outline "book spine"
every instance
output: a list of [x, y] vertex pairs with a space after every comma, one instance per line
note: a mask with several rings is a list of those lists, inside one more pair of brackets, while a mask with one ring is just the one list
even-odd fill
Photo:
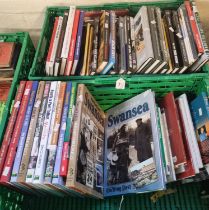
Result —
[[58, 146], [57, 149], [55, 162], [53, 176], [52, 183], [55, 184], [63, 184], [63, 180], [61, 176], [60, 175], [61, 162], [63, 146], [64, 142], [65, 134], [67, 126], [67, 122], [68, 114], [70, 103], [71, 95], [72, 83], [68, 81], [66, 89], [64, 105], [62, 115], [61, 124], [59, 134]]
[[10, 143], [9, 149], [7, 155], [4, 165], [3, 173], [2, 173], [1, 177], [1, 181], [4, 182], [8, 182], [10, 179], [11, 172], [13, 164], [15, 157], [17, 147], [22, 127], [23, 122], [25, 117], [26, 110], [28, 103], [32, 87], [32, 81], [27, 81], [23, 96], [21, 102], [20, 108], [18, 114], [14, 129]]
[[17, 91], [17, 93], [15, 97], [14, 104], [12, 110], [11, 115], [9, 119], [7, 127], [4, 135], [0, 150], [0, 176], [1, 176], [3, 168], [7, 153], [14, 130], [15, 123], [17, 118], [20, 107], [21, 101], [25, 87], [26, 83], [26, 81], [21, 81]]
[[66, 132], [65, 134], [63, 147], [61, 163], [60, 172], [60, 176], [67, 177], [68, 166], [69, 156], [70, 155], [69, 152], [70, 142], [72, 131], [73, 118], [74, 114], [76, 100], [77, 88], [77, 84], [73, 83], [72, 84], [71, 94], [69, 110], [68, 115], [66, 127]]
[[115, 24], [116, 18], [115, 13], [114, 11], [110, 11], [110, 28], [109, 45], [110, 45], [109, 48], [109, 61], [107, 65], [106, 65], [104, 69], [101, 73], [101, 74], [105, 74], [108, 73], [115, 63], [116, 51], [115, 47], [116, 37], [116, 31]]
[[61, 56], [63, 58], [67, 58], [69, 51], [70, 44], [72, 33], [73, 23], [75, 14], [75, 10], [76, 10], [75, 6], [70, 6], [69, 14], [67, 23], [65, 36], [64, 39], [62, 51]]
[[54, 68], [56, 53], [58, 45], [60, 35], [61, 31], [62, 24], [63, 20], [63, 17], [60, 16], [58, 19], [58, 25], [56, 31], [54, 42], [52, 50], [52, 53], [50, 58], [49, 69], [49, 74], [51, 77], [54, 73], [52, 72], [54, 72]]
[[76, 70], [80, 54], [81, 45], [82, 37], [83, 28], [84, 18], [84, 13], [85, 15], [84, 11], [80, 11], [80, 14], [79, 23], [77, 35], [76, 44], [74, 59], [73, 65], [71, 73], [71, 75], [74, 75]]
[[31, 118], [32, 111], [34, 104], [37, 90], [38, 86], [38, 81], [34, 81], [33, 83], [31, 92], [27, 108], [24, 120], [22, 127], [17, 150], [13, 166], [10, 182], [16, 182], [17, 180], [19, 170], [22, 157], [25, 144], [25, 142], [28, 132], [28, 130]]
[[99, 42], [98, 44], [99, 38], [99, 18], [97, 18], [99, 17], [95, 18], [94, 23], [93, 27], [94, 26], [93, 42], [93, 48], [92, 61], [91, 66], [90, 75], [94, 75], [96, 74], [96, 70], [98, 66], [98, 46]]
[[52, 59], [51, 60], [52, 56], [52, 53], [53, 47], [55, 44], [55, 38], [58, 25], [59, 17], [56, 17], [55, 19], [54, 26], [51, 39], [50, 42], [50, 44], [47, 56], [46, 63], [45, 71], [48, 76], [50, 73], [50, 62]]
[[133, 72], [137, 71], [136, 70], [137, 64], [136, 56], [135, 41], [134, 26], [134, 22], [133, 17], [130, 17], [130, 32], [131, 46], [132, 58], [132, 62]]
[[55, 108], [56, 110], [54, 124], [52, 132], [52, 136], [50, 144], [48, 145], [49, 153], [46, 169], [45, 176], [45, 182], [50, 183], [51, 183], [52, 179], [53, 172], [54, 166], [55, 158], [57, 147], [58, 136], [60, 128], [61, 115], [63, 107], [65, 92], [66, 86], [66, 82], [61, 82], [60, 87], [58, 98], [57, 105]]
[[51, 82], [51, 86], [50, 88], [46, 111], [45, 116], [42, 134], [40, 144], [38, 156], [33, 183], [43, 183], [45, 169], [47, 154], [47, 146], [49, 134], [51, 123], [52, 114], [53, 112], [53, 108], [57, 90], [57, 82]]
[[76, 168], [77, 160], [78, 146], [77, 148], [78, 143], [79, 133], [81, 121], [82, 109], [83, 101], [84, 85], [80, 85], [80, 84], [78, 85], [77, 98], [76, 105], [74, 114], [73, 125], [72, 137], [70, 153], [68, 173], [67, 174], [66, 186], [74, 186], [74, 182], [76, 177], [76, 173], [75, 168]]
[[85, 41], [84, 57], [83, 64], [80, 75], [82, 76], [86, 75], [87, 65], [88, 52], [89, 42], [90, 32], [91, 24], [89, 23], [87, 23], [87, 29]]
[[132, 73], [133, 71], [133, 65], [132, 60], [133, 60], [132, 56], [131, 41], [131, 28], [130, 17], [128, 16], [126, 16], [126, 23], [127, 33], [126, 31], [127, 35], [127, 39], [128, 53], [128, 57], [127, 55], [128, 59], [128, 63], [127, 68], [128, 72], [126, 73]]
[[[55, 71], [54, 76], [57, 76], [59, 70], [60, 68], [61, 69], [60, 66], [61, 60], [62, 48], [64, 47], [63, 43], [66, 29], [68, 19], [68, 15], [69, 15], [67, 11], [65, 13], [64, 11], [64, 16], [63, 18], [61, 30], [59, 39], [58, 44], [56, 55], [55, 64]], [[60, 70], [60, 74], [62, 75], [62, 74], [61, 70]]]
[[193, 34], [197, 49], [198, 49], [198, 53], [200, 54], [204, 53], [204, 49], [202, 45], [201, 38], [199, 34], [197, 26], [195, 20], [194, 15], [192, 10], [191, 5], [189, 1], [186, 1], [184, 2], [186, 9], [189, 19], [190, 23]]
[[64, 75], [68, 76], [70, 75], [73, 63], [75, 49], [77, 34], [78, 30], [79, 18], [80, 14], [80, 10], [76, 10], [75, 15], [73, 26], [72, 36], [70, 44], [70, 49], [68, 54], [67, 63], [67, 64]]
[[196, 23], [197, 23], [199, 34], [201, 38], [199, 39], [201, 39], [204, 50], [204, 52], [208, 51], [206, 52], [209, 53], [208, 45], [206, 39], [201, 23], [199, 15], [197, 8], [194, 1], [193, 3], [192, 1], [192, 7], [195, 18]]
[[126, 71], [126, 62], [125, 47], [125, 40], [123, 39], [125, 39], [124, 35], [125, 37], [124, 22], [124, 17], [119, 17], [119, 28], [120, 44], [120, 54], [121, 52], [120, 56], [121, 66], [119, 73], [122, 74], [124, 74]]
[[116, 23], [116, 63], [115, 61], [114, 71], [111, 70], [110, 73], [111, 75], [111, 72], [119, 73], [120, 68], [121, 64], [120, 57], [121, 52], [120, 51], [120, 40], [119, 25], [119, 18], [117, 18], [116, 21], [115, 25]]
[[40, 111], [39, 113], [34, 136], [32, 149], [30, 154], [29, 163], [27, 169], [26, 167], [27, 171], [26, 177], [23, 177], [23, 180], [26, 180], [27, 183], [32, 183], [34, 178], [35, 170], [38, 156], [40, 143], [44, 124], [45, 115], [49, 93], [51, 82], [46, 82], [44, 90], [43, 100], [42, 101]]
[[110, 24], [109, 19], [110, 13], [106, 11], [105, 13], [105, 17], [104, 32], [104, 60], [107, 61], [108, 61], [109, 55], [109, 40], [110, 28]]
[[184, 5], [181, 5], [180, 9], [181, 9], [183, 17], [184, 20], [186, 25], [186, 29], [188, 33], [189, 40], [191, 45], [193, 57], [195, 61], [198, 59], [198, 55], [197, 48], [196, 48], [194, 39], [192, 31], [190, 24], [188, 15], [187, 14], [186, 9]]
[[26, 175], [29, 161], [30, 156], [33, 143], [36, 126], [40, 109], [43, 95], [44, 91], [45, 82], [44, 81], [40, 81], [39, 84], [33, 109], [30, 123], [26, 140], [22, 158], [18, 175], [17, 181], [20, 182], [25, 182]]

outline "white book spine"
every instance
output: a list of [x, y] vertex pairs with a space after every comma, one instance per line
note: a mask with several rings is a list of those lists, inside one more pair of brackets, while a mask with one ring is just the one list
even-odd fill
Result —
[[33, 183], [39, 183], [39, 184], [43, 183], [45, 170], [47, 154], [47, 146], [49, 134], [50, 127], [53, 109], [53, 107], [55, 99], [57, 87], [57, 82], [52, 82], [51, 85], [49, 95], [46, 112], [45, 115], [44, 125], [42, 134], [41, 139], [39, 151], [36, 168]]
[[69, 49], [71, 38], [73, 26], [74, 19], [76, 7], [74, 6], [70, 6], [69, 14], [67, 23], [66, 30], [64, 38], [63, 46], [61, 54], [61, 58], [66, 58], [67, 60]]
[[55, 60], [56, 53], [58, 45], [59, 38], [61, 33], [61, 29], [62, 25], [63, 17], [60, 16], [58, 22], [58, 24], [55, 36], [54, 43], [52, 49], [51, 57], [50, 58], [50, 62], [47, 64], [45, 65], [49, 66], [46, 68], [49, 68], [49, 75], [51, 76], [53, 75], [53, 71]]

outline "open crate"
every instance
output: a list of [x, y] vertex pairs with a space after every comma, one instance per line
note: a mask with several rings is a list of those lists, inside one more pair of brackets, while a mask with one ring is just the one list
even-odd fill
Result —
[[[88, 88], [94, 96], [102, 108], [105, 110], [121, 102], [150, 88], [155, 91], [157, 100], [167, 93], [171, 91], [177, 96], [183, 93], [186, 93], [190, 101], [191, 100], [202, 91], [206, 91], [209, 96], [209, 80], [205, 80], [193, 82], [187, 82], [183, 80], [172, 80], [168, 75], [164, 81], [135, 77], [126, 79], [126, 88], [122, 90], [115, 89], [115, 80], [100, 80], [98, 79], [91, 83], [86, 84]], [[7, 210], [43, 210], [63, 210], [67, 209], [76, 210], [118, 210], [121, 202], [121, 196], [118, 196], [102, 200], [87, 198], [65, 197], [61, 198], [52, 196], [39, 197], [31, 195], [23, 194], [1, 186], [0, 189], [0, 209]], [[209, 199], [201, 199], [200, 194], [202, 187], [209, 188], [209, 181], [202, 181], [202, 182], [183, 184], [176, 182], [168, 185], [168, 189], [176, 190], [176, 192], [171, 194], [162, 196], [155, 203], [150, 199], [155, 193], [136, 194], [130, 195], [125, 195], [121, 210], [139, 210], [137, 209], [148, 210], [172, 210], [176, 209], [183, 210], [208, 210], [209, 204]]]
[[[30, 71], [29, 78], [31, 80], [72, 80], [93, 80], [98, 77], [104, 79], [109, 78], [113, 79], [119, 77], [112, 75], [106, 75], [84, 76], [60, 76], [56, 77], [52, 76], [46, 76], [44, 72], [45, 68], [45, 63], [52, 33], [54, 22], [56, 16], [63, 16], [64, 12], [70, 7], [47, 7], [45, 14], [45, 19], [42, 30], [32, 67]], [[177, 9], [185, 0], [161, 0], [161, 1], [129, 3], [117, 3], [100, 5], [86, 6], [78, 6], [77, 9], [88, 10], [104, 10], [125, 9], [129, 9], [130, 13], [134, 15], [138, 12], [139, 8], [144, 5], [151, 6], [157, 6], [163, 9]], [[209, 68], [205, 65], [200, 73], [193, 73], [174, 75], [169, 75], [170, 77], [175, 78], [181, 78], [185, 80], [189, 78], [191, 81], [195, 81], [204, 77], [208, 76]], [[155, 80], [160, 80], [159, 79], [163, 81], [166, 75], [157, 75], [150, 74], [145, 77], [151, 77]], [[134, 77], [142, 77], [142, 75], [134, 75]], [[131, 76], [127, 76], [128, 78]]]
[[20, 54], [18, 60], [13, 78], [12, 84], [10, 89], [7, 101], [5, 106], [4, 111], [0, 125], [0, 146], [3, 138], [3, 134], [6, 127], [6, 124], [8, 120], [10, 114], [10, 110], [19, 82], [21, 80], [27, 79], [29, 72], [29, 70], [32, 64], [33, 58], [35, 53], [35, 49], [28, 33], [26, 32], [20, 32], [16, 33], [0, 33], [0, 41], [21, 43], [21, 49]]

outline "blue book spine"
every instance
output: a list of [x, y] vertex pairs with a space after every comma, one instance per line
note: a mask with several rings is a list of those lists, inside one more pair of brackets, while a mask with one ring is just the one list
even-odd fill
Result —
[[70, 103], [71, 94], [72, 82], [68, 82], [67, 85], [65, 96], [65, 98], [63, 110], [61, 122], [61, 128], [59, 132], [59, 135], [58, 144], [56, 156], [54, 169], [52, 183], [54, 184], [58, 184], [62, 185], [64, 184], [63, 179], [61, 176], [59, 176], [62, 154], [62, 152], [64, 140], [66, 128], [66, 124], [68, 116], [68, 112]]
[[78, 62], [80, 54], [81, 42], [82, 38], [83, 26], [84, 20], [84, 16], [85, 12], [84, 11], [80, 11], [79, 23], [77, 35], [76, 45], [74, 57], [74, 62], [72, 70], [72, 72], [76, 73], [75, 72]]
[[22, 128], [20, 137], [17, 151], [13, 167], [11, 178], [10, 182], [16, 182], [17, 180], [19, 169], [21, 161], [24, 148], [25, 142], [27, 135], [28, 130], [30, 122], [32, 111], [35, 100], [37, 90], [38, 86], [38, 81], [34, 81], [32, 86], [32, 90], [31, 92], [29, 101], [26, 112], [25, 117]]
[[115, 13], [116, 12], [112, 11], [110, 13], [110, 39], [109, 44], [110, 42], [109, 52], [110, 58], [109, 56], [109, 61], [105, 68], [104, 69], [101, 73], [102, 74], [107, 74], [111, 69], [114, 65], [115, 64], [116, 54], [116, 49], [115, 45], [116, 39], [116, 30], [115, 21], [116, 23]]

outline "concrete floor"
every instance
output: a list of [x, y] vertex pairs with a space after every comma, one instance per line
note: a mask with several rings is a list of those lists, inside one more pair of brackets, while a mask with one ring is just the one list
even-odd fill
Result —
[[204, 32], [205, 32], [208, 45], [209, 45], [209, 0], [196, 0], [196, 4], [198, 8], [200, 16], [201, 21], [203, 26]]

